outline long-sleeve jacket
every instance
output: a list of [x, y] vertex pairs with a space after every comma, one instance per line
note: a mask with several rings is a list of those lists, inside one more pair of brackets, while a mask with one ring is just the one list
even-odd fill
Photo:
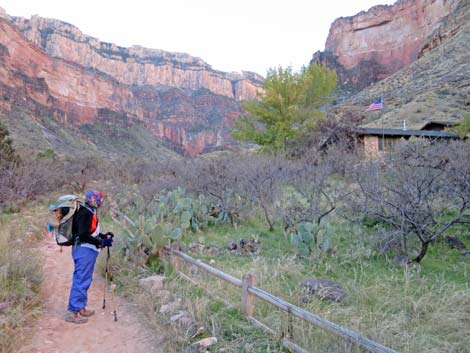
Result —
[[90, 235], [95, 231], [98, 220], [97, 215], [90, 210], [85, 206], [81, 205], [77, 212], [74, 216], [72, 227], [72, 233], [76, 240], [76, 244], [88, 243], [96, 246], [97, 247], [101, 247], [101, 239], [98, 237], [94, 237]]

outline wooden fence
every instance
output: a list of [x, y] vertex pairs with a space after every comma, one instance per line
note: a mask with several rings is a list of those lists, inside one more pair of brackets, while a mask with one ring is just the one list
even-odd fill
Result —
[[[245, 274], [241, 280], [235, 277], [225, 273], [211, 266], [180, 251], [178, 243], [173, 243], [172, 247], [167, 249], [170, 253], [170, 260], [174, 269], [183, 277], [188, 278], [184, 273], [180, 272], [181, 266], [181, 260], [204, 270], [210, 274], [241, 289], [241, 301], [242, 309], [247, 318], [257, 327], [274, 336], [280, 337], [275, 331], [253, 317], [255, 305], [255, 297], [267, 302], [288, 313], [326, 330], [349, 342], [351, 342], [372, 353], [398, 353], [398, 352], [371, 340], [362, 335], [322, 318], [254, 286], [255, 282], [254, 276], [250, 273]], [[290, 337], [284, 337], [281, 342], [285, 347], [296, 353], [309, 353], [309, 352], [288, 339]], [[135, 223], [116, 209], [112, 209], [113, 212], [124, 219], [128, 223], [134, 225]], [[112, 217], [112, 219], [126, 230], [132, 238], [136, 237], [132, 233], [123, 223]]]
[[[254, 276], [250, 273], [245, 274], [241, 280], [235, 277], [225, 273], [205, 263], [186, 254], [178, 249], [178, 245], [174, 243], [170, 250], [171, 262], [175, 270], [180, 273], [181, 265], [181, 260], [204, 270], [210, 274], [241, 289], [241, 303], [244, 313], [253, 324], [268, 333], [277, 336], [279, 336], [275, 331], [257, 320], [253, 316], [255, 305], [255, 297], [267, 302], [288, 313], [326, 330], [336, 335], [349, 342], [351, 342], [370, 352], [377, 353], [398, 353], [391, 349], [371, 340], [360, 334], [338, 325], [300, 308], [261, 289], [254, 286]], [[307, 353], [309, 352], [291, 341], [287, 338], [282, 338], [283, 345], [294, 352]]]

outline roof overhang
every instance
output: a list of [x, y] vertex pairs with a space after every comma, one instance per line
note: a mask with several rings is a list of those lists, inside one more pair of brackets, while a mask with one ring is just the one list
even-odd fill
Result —
[[451, 138], [455, 139], [459, 138], [459, 135], [455, 133], [439, 131], [425, 130], [392, 129], [372, 128], [362, 128], [358, 127], [351, 130], [358, 135], [386, 136], [403, 137], [407, 136], [408, 137], [414, 136], [421, 137]]

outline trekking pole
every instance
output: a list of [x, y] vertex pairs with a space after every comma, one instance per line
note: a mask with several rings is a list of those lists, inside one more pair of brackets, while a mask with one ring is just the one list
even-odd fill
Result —
[[108, 252], [106, 260], [105, 271], [105, 282], [103, 292], [103, 304], [102, 309], [105, 309], [106, 305], [106, 291], [108, 280], [108, 276], [109, 260], [110, 256], [109, 247], [108, 248]]
[[114, 321], [118, 321], [116, 307], [115, 301], [115, 297], [114, 293], [116, 286], [115, 284], [112, 284], [110, 285], [111, 289], [111, 294], [113, 309]]
[[[111, 273], [109, 275], [111, 293], [111, 297], [113, 309], [114, 321], [118, 321], [116, 308], [114, 291], [115, 291], [116, 286], [113, 282], [113, 277]], [[107, 260], [110, 259], [110, 250], [108, 246], [107, 249], [107, 254], [108, 252]]]

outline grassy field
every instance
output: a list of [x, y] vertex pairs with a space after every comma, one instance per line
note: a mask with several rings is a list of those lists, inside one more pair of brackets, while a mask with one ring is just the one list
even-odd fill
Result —
[[28, 326], [41, 310], [41, 302], [39, 291], [42, 278], [41, 261], [34, 250], [34, 246], [43, 234], [44, 228], [44, 219], [38, 219], [37, 214], [30, 209], [13, 214], [0, 213], [0, 353], [14, 353], [28, 338]]
[[[214, 226], [192, 236], [187, 242], [200, 242], [219, 247], [221, 251], [214, 255], [190, 254], [223, 271], [239, 278], [249, 271], [256, 277], [256, 286], [335, 323], [362, 334], [400, 352], [470, 352], [470, 260], [460, 255], [461, 251], [450, 249], [442, 239], [433, 244], [421, 264], [404, 266], [394, 262], [389, 257], [378, 254], [374, 229], [338, 221], [332, 222], [332, 231], [329, 237], [331, 250], [326, 254], [316, 249], [310, 257], [299, 257], [292, 246], [279, 229], [268, 233], [265, 226], [255, 219], [235, 229], [228, 225]], [[175, 275], [166, 267], [170, 278], [168, 285], [172, 293], [184, 300], [186, 308], [209, 333], [218, 338], [218, 343], [210, 350], [216, 352], [285, 352], [277, 340], [254, 328], [240, 313], [240, 290], [193, 267], [182, 270], [202, 286], [198, 288]], [[293, 341], [312, 352], [360, 352], [361, 350], [322, 330], [294, 318], [257, 299], [254, 317], [277, 331], [286, 333], [290, 325], [293, 329]], [[128, 263], [121, 262], [117, 279], [122, 290], [139, 298], [155, 327], [168, 326], [167, 318], [157, 312], [161, 304], [158, 298], [139, 291], [136, 277], [143, 277], [151, 273], [151, 269], [130, 270]], [[348, 295], [341, 303], [327, 303], [314, 298], [307, 301], [299, 284], [301, 280], [311, 277], [329, 279], [339, 282]], [[229, 241], [243, 239], [258, 239], [258, 251], [251, 255], [232, 254], [225, 248]], [[189, 338], [180, 332], [169, 335], [174, 338], [168, 345], [176, 350], [188, 344]], [[453, 230], [470, 247], [470, 231], [468, 225]]]
[[[420, 265], [413, 264], [404, 266], [392, 261], [393, 254], [379, 255], [377, 229], [336, 219], [330, 220], [329, 245], [328, 253], [316, 248], [309, 257], [301, 257], [279, 228], [270, 233], [260, 218], [251, 218], [235, 228], [227, 224], [213, 225], [200, 232], [190, 234], [184, 241], [186, 247], [191, 243], [202, 243], [219, 249], [213, 253], [191, 252], [192, 256], [238, 278], [250, 271], [254, 276], [256, 286], [304, 309], [403, 353], [426, 352], [470, 352], [470, 260], [460, 255], [461, 251], [452, 249], [441, 239], [434, 243]], [[254, 317], [278, 332], [279, 337], [272, 337], [253, 327], [240, 311], [240, 290], [192, 266], [185, 266], [182, 270], [200, 286], [192, 284], [174, 273], [169, 265], [137, 266], [123, 259], [121, 249], [124, 232], [106, 215], [101, 218], [103, 227], [116, 233], [116, 245], [112, 249], [112, 268], [119, 291], [139, 303], [149, 323], [159, 335], [166, 334], [165, 350], [169, 352], [179, 352], [201, 336], [193, 338], [184, 331], [169, 323], [169, 315], [160, 314], [159, 309], [165, 302], [159, 296], [142, 290], [138, 283], [139, 279], [155, 273], [165, 273], [168, 277], [167, 287], [173, 297], [182, 298], [185, 308], [198, 323], [205, 328], [205, 335], [216, 336], [219, 342], [208, 350], [212, 352], [287, 352], [278, 339], [291, 330], [292, 340], [311, 352], [362, 352], [358, 348], [321, 329], [295, 318], [257, 299]], [[27, 335], [28, 324], [41, 311], [41, 299], [38, 294], [41, 281], [41, 260], [35, 255], [34, 246], [43, 234], [45, 221], [36, 215], [45, 207], [35, 203], [30, 210], [23, 210], [18, 213], [0, 215], [0, 352], [14, 352]], [[334, 280], [340, 284], [348, 295], [341, 303], [328, 303], [312, 297], [307, 300], [299, 282], [312, 277]], [[242, 255], [226, 250], [230, 241], [238, 242], [242, 239], [256, 239], [258, 249], [255, 253]], [[452, 229], [451, 235], [457, 236], [470, 247], [470, 227], [462, 224]]]

